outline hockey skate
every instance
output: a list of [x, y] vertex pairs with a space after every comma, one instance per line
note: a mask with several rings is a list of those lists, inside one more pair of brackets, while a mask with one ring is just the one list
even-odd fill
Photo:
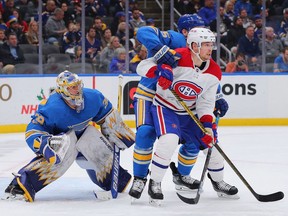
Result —
[[208, 178], [210, 179], [214, 189], [217, 193], [218, 197], [223, 198], [235, 199], [239, 199], [240, 197], [236, 194], [238, 193], [238, 189], [234, 186], [232, 186], [224, 181], [224, 180], [217, 182], [213, 180], [212, 179], [209, 173], [208, 174]]
[[23, 190], [22, 190], [18, 184], [16, 185], [12, 184], [12, 181], [7, 188], [5, 190], [5, 196], [1, 199], [10, 200], [16, 200], [27, 201], [24, 195], [25, 194]]
[[200, 185], [200, 183], [198, 180], [194, 179], [188, 175], [186, 176], [180, 175], [174, 162], [171, 162], [170, 165], [170, 167], [172, 171], [173, 177], [173, 181], [175, 184], [175, 188], [176, 190], [181, 192], [184, 191], [195, 191], [196, 193], [196, 189], [198, 189]]
[[131, 200], [132, 204], [135, 200], [135, 199], [139, 199], [140, 198], [143, 191], [145, 187], [147, 180], [146, 178], [142, 178], [134, 177], [134, 179], [132, 185], [130, 189], [129, 194], [130, 195], [132, 199]]
[[148, 188], [149, 200], [149, 204], [153, 205], [154, 206], [160, 206], [161, 204], [161, 202], [164, 198], [161, 187], [161, 182], [155, 182], [154, 180], [150, 179]]

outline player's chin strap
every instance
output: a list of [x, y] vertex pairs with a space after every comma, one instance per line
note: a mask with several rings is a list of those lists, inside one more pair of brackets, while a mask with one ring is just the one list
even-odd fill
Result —
[[200, 63], [206, 62], [206, 60], [203, 60], [200, 56], [200, 50], [201, 46], [197, 46], [199, 47], [199, 51], [197, 54], [192, 48], [190, 43], [189, 48], [193, 53], [194, 54], [195, 54], [197, 58], [202, 62]]
[[[261, 195], [255, 192], [254, 190], [243, 176], [228, 157], [217, 143], [215, 143], [214, 146], [238, 176], [258, 201], [263, 202], [271, 202], [280, 200], [284, 198], [284, 193], [281, 191], [270, 194], [265, 195]], [[206, 133], [207, 132], [202, 124], [199, 120], [188, 107], [186, 104], [173, 89], [169, 89], [181, 105], [195, 122], [202, 132]], [[190, 204], [196, 204], [194, 198], [187, 198], [177, 194], [180, 199], [184, 202]], [[208, 158], [209, 151], [212, 149], [210, 148], [208, 152], [207, 156]]]

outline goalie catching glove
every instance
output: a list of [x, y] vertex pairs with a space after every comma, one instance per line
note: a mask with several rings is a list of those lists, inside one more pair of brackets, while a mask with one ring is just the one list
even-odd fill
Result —
[[173, 50], [168, 47], [169, 46], [163, 45], [165, 46], [158, 45], [151, 51], [155, 53], [155, 54], [153, 57], [155, 62], [158, 64], [162, 65], [163, 64], [167, 64], [174, 68], [177, 66], [178, 62], [178, 60], [182, 57], [180, 54]]
[[69, 138], [66, 134], [62, 134], [58, 135], [44, 135], [35, 139], [33, 146], [37, 154], [38, 153], [39, 153], [44, 156], [45, 159], [51, 164], [57, 164], [61, 163], [66, 153], [70, 143]]
[[124, 149], [128, 148], [135, 143], [135, 133], [125, 124], [117, 111], [113, 109], [110, 113], [106, 116], [105, 121], [101, 126], [101, 131], [104, 136], [112, 143], [113, 143], [119, 147], [120, 149]]

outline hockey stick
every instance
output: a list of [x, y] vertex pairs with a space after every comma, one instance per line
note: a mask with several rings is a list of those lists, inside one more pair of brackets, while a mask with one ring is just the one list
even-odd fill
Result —
[[[118, 194], [118, 187], [119, 175], [120, 151], [119, 147], [115, 144], [114, 145], [114, 157], [112, 171], [111, 191], [111, 192], [113, 199], [117, 198]], [[123, 77], [124, 76], [120, 75], [118, 77], [118, 94], [117, 109], [120, 115], [121, 115], [122, 97], [122, 85]]]
[[[115, 144], [114, 143], [113, 160], [112, 168], [111, 187], [111, 191], [103, 191], [105, 192], [96, 191], [98, 192], [94, 191], [94, 193], [95, 197], [101, 200], [105, 200], [116, 199], [118, 195], [118, 186], [119, 176], [120, 156], [120, 151], [119, 147]], [[120, 75], [118, 77], [118, 94], [117, 105], [117, 109], [120, 115], [121, 115], [122, 97], [122, 83], [123, 77], [124, 76]]]
[[[261, 195], [255, 192], [255, 191], [239, 171], [228, 157], [217, 143], [213, 145], [215, 147], [230, 166], [233, 170], [238, 176], [258, 201], [263, 202], [271, 202], [280, 200], [284, 198], [284, 193], [281, 191], [270, 194], [265, 195]], [[172, 93], [186, 111], [199, 127], [203, 132], [207, 132], [206, 131], [202, 124], [199, 120], [188, 107], [186, 104], [178, 95], [172, 88], [171, 91]], [[188, 203], [188, 204], [192, 204], [189, 198], [182, 199], [179, 197], [182, 201]]]

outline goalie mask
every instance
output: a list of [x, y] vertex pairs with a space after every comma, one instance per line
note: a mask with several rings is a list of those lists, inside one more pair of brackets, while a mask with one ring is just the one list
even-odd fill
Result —
[[81, 79], [79, 79], [78, 75], [70, 72], [66, 70], [66, 71], [60, 73], [57, 78], [56, 82], [57, 84], [57, 90], [56, 90], [70, 105], [75, 106], [76, 106], [76, 110], [79, 111], [83, 109], [84, 108], [83, 89], [83, 83]]

